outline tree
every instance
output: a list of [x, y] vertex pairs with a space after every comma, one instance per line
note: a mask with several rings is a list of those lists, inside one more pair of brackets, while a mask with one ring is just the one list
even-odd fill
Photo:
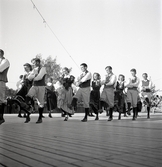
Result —
[[9, 89], [6, 85], [6, 92], [5, 93], [6, 97], [12, 97], [16, 95], [16, 91], [14, 89], [10, 88]]
[[39, 55], [36, 55], [36, 57], [41, 59], [42, 65], [44, 65], [46, 67], [47, 73], [47, 77], [49, 77], [53, 78], [53, 81], [56, 82], [61, 74], [61, 72], [62, 68], [61, 68], [60, 64], [57, 64], [57, 60], [55, 57], [54, 59], [50, 56], [49, 56], [45, 59], [43, 59], [41, 54], [37, 54]]
[[60, 65], [58, 64], [57, 64], [56, 60], [57, 62], [56, 58], [52, 59], [50, 55], [49, 57], [47, 57], [46, 61], [45, 59], [45, 64], [47, 72], [47, 77], [52, 77], [54, 81], [57, 81], [59, 77], [61, 74], [61, 69], [62, 69]]

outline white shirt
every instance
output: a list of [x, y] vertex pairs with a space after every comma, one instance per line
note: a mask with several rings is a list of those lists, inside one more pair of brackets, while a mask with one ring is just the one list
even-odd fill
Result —
[[102, 84], [106, 84], [106, 86], [109, 86], [114, 85], [114, 88], [117, 80], [116, 75], [115, 75], [112, 73], [105, 76], [105, 78], [107, 78], [107, 76], [110, 76], [109, 80], [110, 79], [108, 83], [106, 83], [106, 79], [103, 81], [102, 80]]
[[45, 67], [41, 67], [40, 71], [39, 72], [38, 74], [38, 67], [36, 67], [36, 69], [35, 67], [29, 75], [28, 78], [29, 80], [33, 80], [34, 78], [34, 81], [38, 81], [42, 79], [46, 73], [46, 68]]
[[83, 73], [84, 77], [80, 80], [81, 83], [86, 82], [86, 81], [91, 79], [92, 78], [92, 74], [88, 71], [85, 75], [85, 73]]
[[2, 72], [10, 66], [10, 64], [8, 60], [6, 59], [0, 59], [0, 72]]
[[129, 88], [135, 87], [139, 88], [138, 87], [140, 83], [140, 79], [137, 77], [136, 76], [136, 81], [137, 82], [133, 83], [132, 80], [135, 79], [135, 77], [132, 77], [128, 79], [128, 81], [125, 86]]

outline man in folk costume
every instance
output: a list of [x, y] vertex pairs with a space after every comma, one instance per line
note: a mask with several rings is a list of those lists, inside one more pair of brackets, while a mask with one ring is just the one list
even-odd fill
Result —
[[104, 82], [103, 80], [102, 83], [104, 86], [103, 90], [101, 94], [100, 103], [100, 108], [102, 108], [99, 110], [100, 114], [103, 110], [101, 109], [104, 107], [105, 103], [104, 105], [105, 102], [109, 107], [109, 117], [108, 121], [111, 121], [113, 119], [113, 115], [114, 99], [114, 90], [116, 82], [116, 80], [117, 80], [115, 75], [114, 75], [112, 71], [112, 67], [111, 66], [107, 66], [105, 69], [107, 74], [106, 74]]
[[9, 61], [5, 58], [4, 57], [4, 51], [0, 49], [0, 124], [4, 123], [5, 121], [3, 115], [4, 115], [5, 103], [5, 96], [6, 86], [6, 82], [8, 82], [7, 76], [8, 70], [10, 66], [10, 65]]
[[87, 122], [87, 118], [89, 114], [89, 110], [90, 94], [90, 85], [92, 77], [92, 75], [87, 69], [87, 64], [83, 63], [79, 66], [81, 67], [82, 74], [78, 77], [77, 86], [79, 86], [79, 88], [75, 95], [74, 95], [71, 105], [72, 107], [76, 107], [78, 99], [80, 102], [82, 99], [84, 107], [85, 111], [85, 116], [82, 121], [83, 122]]
[[[36, 123], [42, 123], [42, 119], [44, 107], [45, 99], [45, 90], [46, 82], [45, 84], [46, 69], [45, 67], [41, 65], [41, 62], [39, 58], [36, 58], [33, 60], [34, 68], [30, 75], [28, 76], [29, 80], [32, 80], [33, 78], [33, 85], [30, 89], [27, 95], [26, 99], [26, 103], [29, 105], [30, 105], [33, 98], [37, 98], [39, 107], [39, 115], [38, 119]], [[28, 123], [30, 120], [30, 111], [28, 111], [25, 123]]]
[[141, 92], [142, 97], [144, 98], [144, 102], [146, 103], [147, 109], [147, 117], [149, 120], [150, 116], [150, 105], [152, 94], [151, 88], [152, 90], [152, 84], [151, 80], [148, 79], [148, 75], [147, 73], [143, 73], [142, 78], [143, 76], [143, 79], [140, 84]]
[[127, 91], [127, 95], [128, 111], [128, 115], [130, 115], [130, 109], [132, 105], [133, 108], [133, 119], [131, 120], [136, 120], [137, 114], [137, 106], [139, 91], [138, 93], [138, 88], [140, 81], [138, 77], [136, 75], [136, 69], [131, 69], [131, 71], [130, 71], [132, 76], [129, 79], [128, 84], [127, 82], [125, 86], [129, 89]]

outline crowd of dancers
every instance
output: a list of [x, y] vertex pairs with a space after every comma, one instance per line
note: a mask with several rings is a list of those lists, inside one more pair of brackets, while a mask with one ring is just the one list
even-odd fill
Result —
[[[54, 109], [58, 108], [65, 117], [63, 121], [68, 121], [69, 117], [74, 114], [77, 110], [78, 103], [81, 102], [83, 106], [85, 114], [83, 119], [80, 121], [87, 122], [89, 115], [93, 113], [96, 115], [95, 120], [99, 120], [99, 114], [106, 110], [108, 114], [108, 121], [113, 121], [113, 112], [117, 110], [119, 114], [118, 119], [121, 120], [121, 114], [124, 114], [125, 117], [131, 114], [131, 109], [133, 112], [132, 120], [136, 120], [139, 112], [142, 107], [141, 97], [147, 108], [147, 118], [150, 119], [150, 105], [152, 94], [152, 82], [148, 78], [148, 73], [143, 73], [141, 82], [137, 75], [136, 69], [131, 69], [130, 72], [131, 76], [126, 82], [125, 77], [122, 73], [117, 77], [113, 72], [112, 66], [107, 66], [105, 69], [105, 78], [102, 80], [100, 74], [96, 72], [92, 75], [90, 71], [88, 71], [88, 67], [86, 63], [80, 64], [81, 74], [77, 79], [72, 75], [70, 75], [70, 71], [67, 67], [63, 68], [62, 73], [55, 85], [53, 84], [53, 80], [51, 77], [47, 77], [46, 67], [41, 64], [41, 60], [38, 58], [32, 58], [31, 63], [27, 63], [22, 66], [24, 66], [25, 74], [21, 76], [21, 79], [17, 86], [18, 88], [16, 96], [10, 100], [19, 107], [19, 111], [24, 111], [26, 114], [26, 118], [25, 123], [30, 122], [30, 116], [34, 108], [35, 100], [38, 104], [39, 117], [36, 123], [42, 123], [43, 113], [46, 102], [49, 113], [49, 117], [52, 117], [51, 113]], [[5, 98], [5, 85], [7, 81], [7, 74], [10, 64], [8, 60], [4, 57], [4, 51], [0, 49], [0, 118], [0, 124], [5, 122], [4, 116]], [[19, 113], [20, 118], [22, 113]]]

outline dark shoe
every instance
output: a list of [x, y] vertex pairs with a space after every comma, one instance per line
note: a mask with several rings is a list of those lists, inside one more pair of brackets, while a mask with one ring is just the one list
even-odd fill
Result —
[[42, 119], [38, 119], [36, 123], [36, 124], [41, 123], [42, 123]]
[[150, 119], [150, 116], [147, 116], [147, 119]]
[[133, 116], [132, 120], [136, 120], [135, 116], [134, 118]]
[[42, 118], [44, 118], [46, 117], [42, 115]]
[[96, 117], [92, 114], [92, 113], [88, 115], [91, 117]]
[[83, 122], [87, 122], [87, 119], [85, 118], [82, 120], [81, 121]]
[[112, 118], [109, 117], [108, 121], [112, 121]]
[[63, 113], [62, 112], [61, 117], [65, 117], [65, 114]]
[[128, 117], [125, 112], [124, 117]]
[[65, 117], [64, 121], [68, 121], [68, 117]]
[[27, 116], [26, 119], [27, 120], [23, 123], [27, 123], [30, 122], [30, 116]]
[[127, 114], [130, 115], [131, 115], [130, 111], [127, 111]]
[[99, 120], [99, 117], [96, 117], [95, 120]]
[[22, 118], [22, 115], [19, 114], [18, 117], [21, 118]]
[[6, 121], [3, 119], [0, 120], [0, 125]]
[[120, 117], [119, 115], [118, 120], [121, 120], [121, 116]]
[[71, 116], [72, 118], [72, 114], [68, 114], [70, 118]]
[[100, 109], [99, 108], [98, 113], [102, 114], [104, 112], [102, 111], [104, 110]]
[[52, 116], [53, 115], [49, 114], [49, 117], [52, 118]]
[[26, 118], [27, 117], [25, 113], [23, 116], [23, 118]]
[[106, 116], [109, 116], [109, 113], [106, 113]]

